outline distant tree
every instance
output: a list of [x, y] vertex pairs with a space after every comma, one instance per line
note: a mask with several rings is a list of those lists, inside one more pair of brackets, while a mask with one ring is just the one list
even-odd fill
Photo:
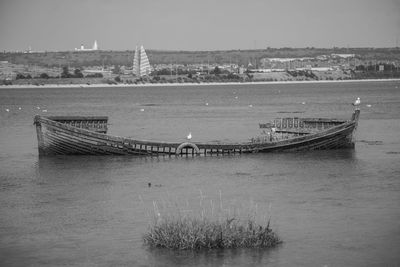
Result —
[[217, 66], [214, 68], [215, 69], [211, 71], [211, 75], [212, 74], [218, 75], [222, 73], [220, 68]]
[[169, 69], [163, 68], [165, 69], [163, 69], [156, 71], [155, 71], [154, 75], [169, 75], [171, 74], [171, 70]]
[[23, 74], [19, 73], [16, 75], [16, 80], [23, 79], [25, 79], [25, 76]]
[[74, 77], [77, 78], [83, 78], [84, 76], [79, 68], [76, 68], [74, 71]]
[[62, 74], [61, 72], [61, 77], [64, 78], [70, 78], [71, 76], [70, 72], [69, 74], [69, 70], [68, 66], [64, 66], [63, 69]]
[[39, 77], [43, 79], [47, 79], [50, 78], [48, 74], [46, 73], [41, 73]]
[[120, 74], [121, 70], [121, 69], [119, 65], [115, 65], [112, 71], [113, 74]]
[[120, 81], [121, 83], [121, 79], [120, 76], [116, 76], [114, 79], [115, 81], [119, 83]]
[[115, 84], [116, 84], [118, 83], [114, 80], [109, 79], [107, 78], [108, 79], [103, 79], [103, 83], [110, 84], [110, 85]]
[[239, 79], [240, 77], [238, 75], [231, 73], [230, 72], [227, 76], [228, 79]]
[[28, 74], [24, 77], [27, 79], [32, 79], [32, 76], [29, 74]]
[[101, 73], [94, 73], [86, 75], [87, 78], [103, 78], [103, 74]]
[[3, 79], [5, 80], [2, 80], [3, 85], [12, 85], [12, 81], [8, 79]]

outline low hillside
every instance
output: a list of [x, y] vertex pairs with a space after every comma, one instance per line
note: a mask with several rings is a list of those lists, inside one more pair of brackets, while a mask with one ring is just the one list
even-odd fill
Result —
[[[147, 53], [151, 64], [216, 64], [229, 63], [243, 65], [247, 65], [249, 62], [257, 66], [261, 58], [276, 58], [315, 57], [320, 55], [341, 54], [355, 54], [360, 59], [366, 61], [396, 62], [400, 64], [400, 48], [330, 48], [326, 49], [320, 48], [268, 48], [257, 50], [237, 50], [215, 51], [172, 51], [148, 50]], [[80, 52], [76, 51], [54, 52], [28, 53], [14, 53], [6, 52], [0, 53], [0, 61], [5, 61], [16, 64], [50, 67], [68, 66], [73, 67], [121, 65], [132, 66], [134, 51], [111, 51], [99, 50], [97, 51], [86, 51]]]

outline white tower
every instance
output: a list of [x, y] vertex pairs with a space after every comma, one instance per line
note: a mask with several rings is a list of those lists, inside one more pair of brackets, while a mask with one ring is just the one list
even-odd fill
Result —
[[92, 50], [98, 50], [97, 40], [95, 40], [93, 45]]

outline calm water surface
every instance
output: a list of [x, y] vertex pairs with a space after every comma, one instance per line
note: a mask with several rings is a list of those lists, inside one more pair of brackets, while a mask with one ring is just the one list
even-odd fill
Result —
[[[302, 84], [292, 85], [254, 85], [111, 88], [0, 89], [0, 266], [266, 266], [400, 266], [400, 82]], [[151, 158], [129, 157], [38, 157], [36, 135], [32, 120], [35, 114], [58, 115], [109, 115], [109, 133], [141, 139], [184, 141], [188, 131], [192, 132], [193, 141], [243, 141], [259, 134], [258, 124], [280, 116], [312, 116], [350, 118], [352, 110], [351, 104], [358, 95], [363, 102], [355, 150], [320, 151], [314, 152], [242, 155], [219, 157], [169, 157]], [[272, 226], [284, 241], [278, 248], [253, 250], [249, 249], [184, 252], [148, 249], [143, 246], [142, 235], [146, 232], [153, 203], [171, 203], [190, 208], [194, 214], [200, 198], [203, 203], [215, 203], [242, 214], [257, 206], [258, 217], [271, 216]]]

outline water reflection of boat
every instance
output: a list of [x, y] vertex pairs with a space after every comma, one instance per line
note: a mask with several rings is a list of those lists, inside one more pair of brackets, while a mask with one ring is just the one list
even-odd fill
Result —
[[148, 155], [152, 156], [171, 155], [199, 155], [230, 154], [285, 151], [295, 151], [349, 148], [354, 147], [353, 134], [357, 126], [360, 111], [357, 107], [350, 120], [327, 119], [321, 118], [304, 118], [292, 117], [278, 118], [268, 123], [260, 124], [264, 134], [247, 142], [237, 143], [226, 143], [222, 144], [187, 142], [180, 143], [176, 142], [162, 142], [138, 140], [110, 135], [107, 134], [108, 117], [95, 116], [91, 117], [75, 116], [52, 116], [46, 117], [37, 115], [34, 119], [37, 133], [39, 155]]

